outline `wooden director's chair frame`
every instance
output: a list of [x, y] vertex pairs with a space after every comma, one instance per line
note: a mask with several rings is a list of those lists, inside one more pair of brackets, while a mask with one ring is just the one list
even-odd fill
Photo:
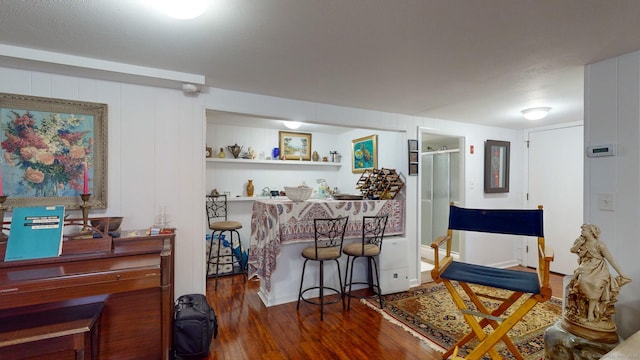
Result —
[[[494, 346], [501, 340], [517, 359], [524, 359], [507, 333], [521, 319], [538, 303], [550, 300], [552, 293], [549, 283], [549, 267], [553, 257], [553, 250], [545, 245], [543, 230], [543, 211], [541, 205], [536, 209], [524, 210], [486, 209], [468, 209], [457, 207], [452, 204], [450, 205], [449, 226], [446, 235], [438, 238], [430, 245], [435, 249], [434, 268], [431, 273], [434, 280], [445, 285], [457, 307], [472, 330], [445, 353], [442, 358], [446, 359], [455, 353], [456, 358], [460, 358], [457, 352], [463, 345], [477, 337], [479, 343], [466, 357], [466, 359], [478, 359], [487, 353], [494, 359], [502, 359]], [[465, 263], [453, 260], [451, 253], [453, 230], [528, 236], [536, 236], [538, 240], [538, 266], [537, 273], [496, 268]], [[513, 291], [509, 298], [499, 298], [475, 292], [468, 284], [475, 284]], [[489, 309], [480, 301], [480, 296], [503, 301], [496, 309]], [[467, 307], [461, 295], [453, 284], [455, 280], [475, 305], [475, 310]], [[517, 300], [526, 294], [527, 298], [510, 316], [500, 318]], [[440, 259], [439, 251], [442, 244], [446, 244], [446, 252], [444, 257]], [[488, 334], [483, 329], [490, 325], [492, 329]], [[479, 322], [476, 317], [482, 318]]]

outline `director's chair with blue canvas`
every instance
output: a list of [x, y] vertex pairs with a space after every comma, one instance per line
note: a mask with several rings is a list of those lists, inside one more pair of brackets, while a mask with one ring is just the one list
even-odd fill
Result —
[[[508, 335], [508, 331], [526, 315], [538, 303], [551, 299], [551, 289], [549, 285], [549, 267], [553, 257], [553, 250], [545, 246], [543, 226], [543, 211], [541, 206], [536, 209], [513, 210], [509, 209], [470, 209], [458, 207], [451, 203], [447, 234], [436, 239], [431, 246], [435, 249], [434, 268], [431, 275], [435, 281], [443, 283], [451, 295], [453, 300], [472, 330], [443, 355], [443, 359], [447, 358], [458, 351], [464, 345], [476, 338], [479, 342], [464, 358], [469, 359], [478, 359], [487, 353], [494, 359], [502, 359], [495, 347], [501, 340], [517, 359], [524, 359]], [[464, 231], [512, 235], [515, 241], [520, 241], [522, 236], [537, 236], [538, 251], [538, 267], [536, 272], [530, 272], [496, 268], [454, 261], [450, 251], [454, 231]], [[496, 299], [502, 302], [496, 309], [488, 309], [479, 298], [497, 298], [492, 295], [477, 293], [471, 284], [508, 290], [513, 293], [507, 298]], [[526, 300], [518, 307], [511, 310], [513, 304], [524, 295]], [[469, 306], [463, 299], [462, 291], [468, 296], [475, 309]], [[446, 247], [443, 259], [439, 257], [440, 248], [444, 243]], [[509, 309], [511, 315], [505, 315]]]

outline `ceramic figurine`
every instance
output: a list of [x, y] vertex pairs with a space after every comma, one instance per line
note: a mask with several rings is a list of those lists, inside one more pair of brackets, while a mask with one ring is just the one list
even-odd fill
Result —
[[[598, 226], [590, 224], [582, 224], [580, 234], [569, 251], [578, 255], [578, 265], [569, 284], [567, 302], [565, 309], [564, 319], [567, 330], [573, 333], [580, 332], [580, 328], [589, 329], [585, 333], [596, 333], [611, 332], [611, 336], [615, 336], [616, 325], [611, 316], [615, 313], [614, 305], [621, 287], [632, 281], [625, 275], [607, 248], [606, 244], [599, 239], [601, 230]], [[609, 265], [618, 273], [615, 277], [609, 271]], [[578, 335], [583, 336], [582, 332]]]
[[218, 154], [217, 155], [218, 158], [225, 158], [226, 156], [224, 152], [224, 149], [221, 147]]

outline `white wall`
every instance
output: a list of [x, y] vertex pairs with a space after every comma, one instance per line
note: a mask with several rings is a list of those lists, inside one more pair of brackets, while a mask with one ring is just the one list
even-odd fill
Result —
[[[640, 264], [637, 259], [640, 252], [640, 242], [637, 237], [640, 231], [640, 143], [640, 52], [635, 52], [586, 66], [585, 75], [585, 145], [617, 144], [617, 155], [612, 157], [585, 158], [585, 182], [584, 186], [585, 222], [598, 225], [602, 229], [601, 237], [622, 269], [634, 281], [623, 287], [618, 298], [616, 320], [621, 336], [626, 337], [640, 329]], [[599, 211], [598, 194], [614, 194], [615, 211]]]
[[[467, 169], [465, 180], [466, 206], [475, 207], [509, 208], [522, 206], [522, 131], [487, 127], [462, 123], [306, 102], [205, 87], [198, 96], [187, 96], [177, 90], [14, 69], [0, 67], [0, 92], [13, 93], [107, 103], [109, 132], [108, 209], [101, 211], [93, 210], [91, 214], [124, 216], [123, 229], [145, 228], [152, 224], [161, 206], [166, 206], [171, 225], [177, 227], [176, 248], [176, 295], [193, 292], [205, 292], [204, 251], [205, 220], [203, 195], [209, 190], [205, 183], [205, 109], [264, 115], [269, 117], [298, 120], [322, 124], [346, 126], [356, 129], [337, 140], [350, 149], [351, 139], [379, 132], [397, 135], [382, 138], [379, 145], [380, 166], [396, 168], [400, 173], [407, 174], [407, 139], [418, 139], [418, 128], [428, 128], [437, 132], [466, 137], [465, 161]], [[483, 194], [483, 143], [488, 139], [511, 141], [511, 192], [506, 194]], [[511, 242], [492, 242], [490, 246], [471, 237], [464, 254], [469, 261], [482, 264], [505, 264], [514, 263], [518, 253]], [[417, 176], [406, 176], [407, 216], [406, 235], [410, 243], [409, 265], [410, 279], [414, 284], [419, 282], [417, 227]], [[341, 184], [354, 184], [359, 175], [350, 173], [350, 165], [344, 164], [342, 171], [349, 174], [335, 180]], [[475, 154], [469, 154], [469, 145], [475, 145]]]
[[200, 256], [202, 243], [189, 239], [201, 239], [203, 202], [202, 193], [204, 175], [202, 154], [203, 132], [203, 113], [195, 98], [185, 97], [181, 91], [175, 90], [12, 69], [0, 67], [0, 92], [69, 99], [108, 104], [108, 208], [104, 210], [91, 209], [91, 215], [125, 216], [122, 229], [142, 229], [152, 225], [161, 206], [166, 206], [171, 225], [177, 227], [176, 256], [176, 295], [196, 291], [201, 292], [204, 288], [204, 257]]

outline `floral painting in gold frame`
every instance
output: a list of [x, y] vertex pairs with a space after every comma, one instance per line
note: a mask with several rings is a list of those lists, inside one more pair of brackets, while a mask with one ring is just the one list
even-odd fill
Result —
[[64, 205], [66, 209], [78, 209], [82, 202], [79, 195], [85, 193], [91, 193], [90, 204], [92, 208], [107, 208], [107, 104], [12, 94], [0, 93], [0, 150], [1, 154], [0, 173], [0, 191], [9, 197], [5, 204], [6, 208], [30, 206]]
[[377, 148], [377, 134], [368, 136], [352, 140], [352, 173], [361, 173], [368, 169], [374, 169], [378, 167]]

